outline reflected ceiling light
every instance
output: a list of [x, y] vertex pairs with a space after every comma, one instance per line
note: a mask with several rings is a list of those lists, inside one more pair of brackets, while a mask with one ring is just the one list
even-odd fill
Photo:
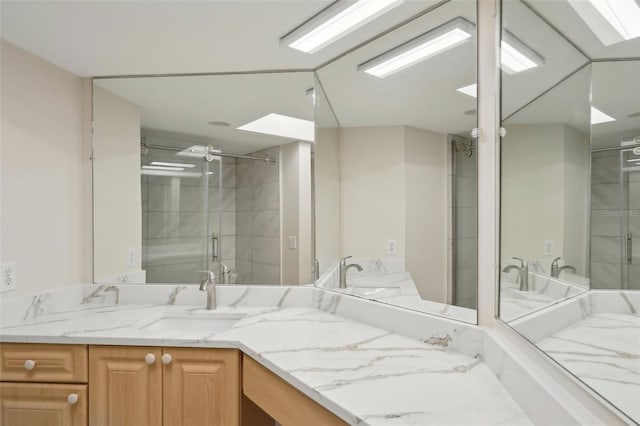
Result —
[[608, 115], [603, 112], [592, 106], [591, 109], [591, 125], [599, 124], [609, 122], [616, 121], [616, 119]]
[[145, 165], [141, 167], [143, 168], [141, 169], [159, 170], [170, 171], [182, 171], [186, 170], [184, 168], [172, 167], [161, 166], [149, 165]]
[[458, 17], [426, 33], [358, 66], [358, 70], [383, 79], [388, 76], [461, 44], [471, 39], [475, 31], [475, 26], [464, 18]]
[[278, 136], [294, 139], [302, 140], [314, 142], [314, 122], [274, 113], [271, 113], [256, 120], [239, 127], [236, 129], [253, 132]]
[[511, 75], [531, 69], [540, 66], [544, 65], [544, 58], [514, 36], [505, 30], [502, 34], [501, 47], [501, 66], [502, 70]]
[[456, 89], [458, 91], [466, 95], [470, 96], [474, 98], [477, 98], [477, 83], [476, 85], [475, 83], [470, 85]]
[[600, 41], [606, 46], [635, 38], [640, 36], [640, 5], [634, 0], [568, 0], [569, 3]]
[[163, 166], [176, 168], [192, 168], [196, 166], [193, 164], [176, 163], [166, 162], [157, 162], [155, 161], [150, 163], [153, 166]]
[[[176, 153], [175, 156], [181, 156], [185, 157], [198, 158], [202, 159], [209, 153], [215, 154], [220, 152], [220, 149], [214, 148], [210, 146], [212, 145], [207, 146], [201, 145], [194, 145]], [[219, 159], [219, 157], [214, 157], [215, 160]]]
[[193, 172], [186, 172], [177, 170], [173, 171], [157, 170], [153, 170], [143, 169], [141, 171], [141, 175], [162, 176], [172, 177], [191, 178], [200, 178], [203, 176], [199, 173]]
[[284, 37], [280, 39], [281, 44], [285, 44], [294, 49], [307, 53], [314, 53], [378, 17], [401, 4], [404, 0], [360, 0], [354, 3], [348, 2], [336, 2]]

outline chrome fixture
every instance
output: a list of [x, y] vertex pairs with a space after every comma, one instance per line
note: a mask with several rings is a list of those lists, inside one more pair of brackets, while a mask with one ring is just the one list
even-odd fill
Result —
[[237, 273], [235, 269], [231, 269], [226, 265], [223, 263], [221, 263], [222, 273], [222, 284], [231, 284], [231, 277], [236, 277]]
[[518, 277], [517, 281], [520, 285], [520, 291], [529, 291], [528, 280], [528, 263], [523, 259], [516, 257], [512, 257], [512, 258], [521, 262], [520, 266], [513, 265], [509, 265], [504, 268], [503, 272], [507, 273], [513, 270], [518, 270]]
[[320, 276], [320, 273], [319, 268], [320, 270], [319, 260], [316, 258], [315, 257], [314, 264], [314, 280], [318, 280]]
[[348, 255], [340, 260], [340, 277], [339, 288], [347, 288], [346, 276], [348, 269], [352, 267], [356, 268], [360, 273], [364, 269], [358, 264], [353, 263], [348, 265], [346, 264], [346, 260], [353, 257]]
[[216, 309], [216, 299], [215, 280], [215, 276], [213, 272], [209, 271], [199, 271], [208, 275], [201, 283], [199, 289], [201, 291], [206, 291], [207, 293], [206, 310], [212, 310]]
[[558, 257], [553, 260], [553, 261], [551, 265], [551, 276], [555, 278], [559, 278], [560, 275], [563, 270], [571, 270], [571, 272], [576, 273], [576, 268], [570, 265], [565, 265], [561, 267], [558, 265], [558, 261], [562, 258]]

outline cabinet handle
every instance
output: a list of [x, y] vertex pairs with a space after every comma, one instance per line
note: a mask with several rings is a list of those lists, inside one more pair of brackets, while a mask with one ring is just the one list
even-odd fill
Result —
[[151, 353], [149, 353], [145, 355], [145, 362], [150, 365], [154, 364], [156, 359], [155, 355]]
[[72, 393], [67, 396], [67, 400], [69, 404], [74, 405], [78, 402], [79, 397], [78, 394], [74, 393]]
[[170, 364], [172, 361], [172, 356], [169, 354], [163, 354], [161, 359], [163, 364]]
[[26, 370], [30, 370], [34, 369], [36, 365], [36, 361], [34, 360], [26, 360], [24, 363], [24, 367]]

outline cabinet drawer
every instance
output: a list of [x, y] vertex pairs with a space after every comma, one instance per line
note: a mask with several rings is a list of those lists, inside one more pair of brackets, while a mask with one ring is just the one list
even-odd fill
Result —
[[7, 426], [33, 426], [37, 425], [58, 426], [86, 426], [88, 405], [87, 396], [87, 385], [59, 384], [44, 384], [0, 383], [0, 425]]
[[0, 381], [76, 383], [86, 383], [88, 378], [88, 358], [86, 345], [22, 344], [0, 344]]

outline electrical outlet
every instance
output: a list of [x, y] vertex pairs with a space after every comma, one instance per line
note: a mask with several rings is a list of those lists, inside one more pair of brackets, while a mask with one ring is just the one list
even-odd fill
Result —
[[396, 240], [388, 240], [387, 243], [386, 250], [387, 254], [391, 255], [395, 255], [396, 253], [397, 247]]
[[16, 273], [16, 262], [1, 264], [1, 270], [0, 281], [1, 285], [0, 292], [6, 292], [15, 290], [17, 286]]
[[554, 241], [552, 240], [544, 240], [543, 250], [543, 254], [549, 256], [554, 254]]
[[289, 249], [296, 249], [297, 245], [297, 238], [294, 236], [289, 236], [288, 239], [288, 245]]
[[127, 266], [130, 267], [134, 267], [136, 264], [136, 252], [134, 248], [130, 247], [129, 249], [128, 247], [127, 260]]

